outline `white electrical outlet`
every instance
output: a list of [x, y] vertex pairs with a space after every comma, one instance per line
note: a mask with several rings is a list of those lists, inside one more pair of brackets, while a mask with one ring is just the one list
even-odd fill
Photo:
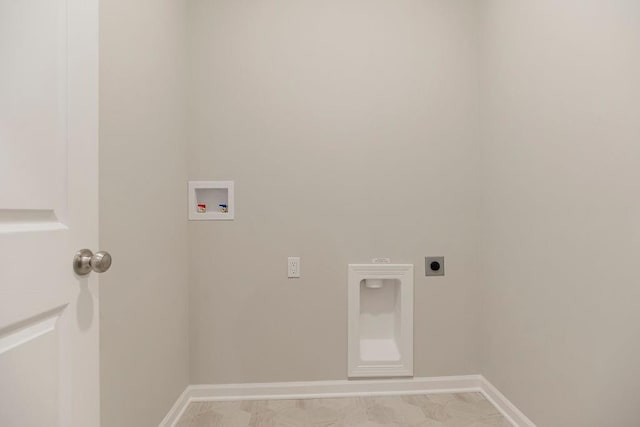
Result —
[[300, 257], [289, 257], [288, 260], [288, 278], [300, 278]]

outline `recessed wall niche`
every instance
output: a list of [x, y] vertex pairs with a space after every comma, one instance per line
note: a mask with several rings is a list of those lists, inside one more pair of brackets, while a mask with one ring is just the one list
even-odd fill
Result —
[[189, 181], [189, 211], [189, 220], [234, 220], [234, 181]]

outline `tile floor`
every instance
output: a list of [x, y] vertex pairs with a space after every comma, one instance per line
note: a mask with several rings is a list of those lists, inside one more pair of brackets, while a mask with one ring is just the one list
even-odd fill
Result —
[[176, 426], [178, 427], [384, 427], [511, 427], [511, 425], [481, 393], [457, 393], [455, 394], [441, 394], [383, 397], [364, 397], [321, 399], [220, 402], [191, 403]]

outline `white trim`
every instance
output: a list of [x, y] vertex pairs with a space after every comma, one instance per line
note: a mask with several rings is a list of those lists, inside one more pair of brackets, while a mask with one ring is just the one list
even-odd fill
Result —
[[511, 424], [517, 427], [536, 427], [534, 423], [523, 413], [491, 383], [486, 378], [482, 377], [481, 390], [486, 399], [492, 403], [503, 415]]
[[172, 407], [164, 418], [159, 425], [159, 427], [171, 427], [175, 426], [182, 416], [191, 401], [189, 397], [190, 389], [193, 386], [187, 386], [183, 392], [180, 395]]
[[4, 353], [55, 330], [56, 324], [66, 305], [59, 308], [55, 309], [22, 323], [16, 329], [0, 332], [0, 354]]
[[373, 380], [352, 380], [241, 384], [203, 385], [190, 385], [185, 389], [162, 422], [159, 427], [174, 427], [191, 402], [219, 401], [258, 400], [327, 398], [361, 396], [381, 396], [475, 392], [481, 392], [514, 427], [534, 427], [536, 426], [503, 395], [481, 375], [436, 377], [405, 379]]
[[9, 233], [28, 232], [43, 231], [66, 230], [69, 228], [58, 220], [54, 210], [24, 209], [0, 209], [0, 233]]

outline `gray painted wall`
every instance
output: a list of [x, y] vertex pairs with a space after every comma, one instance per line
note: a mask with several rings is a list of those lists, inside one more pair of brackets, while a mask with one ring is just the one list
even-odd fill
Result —
[[[236, 184], [236, 220], [232, 222], [194, 222], [189, 224], [190, 254], [191, 383], [208, 383], [346, 379], [347, 263], [368, 263], [373, 257], [388, 256], [395, 262], [415, 264], [415, 374], [424, 376], [478, 373], [479, 289], [476, 246], [478, 133], [477, 2], [465, 0], [445, 1], [321, 1], [278, 0], [266, 2], [193, 0], [189, 2], [189, 174], [191, 179], [234, 179]], [[424, 278], [423, 256], [446, 255], [447, 277], [434, 280]], [[302, 279], [292, 281], [286, 278], [287, 256], [302, 256]]]
[[159, 423], [188, 382], [188, 358], [186, 184], [187, 180], [184, 117], [185, 2], [173, 0], [153, 1], [101, 0], [100, 21], [100, 230], [101, 248], [110, 251], [114, 257], [112, 269], [101, 276], [101, 397], [103, 427], [155, 426]]
[[[469, 0], [429, 1], [204, 1], [163, 2], [108, 0], [101, 7], [101, 246], [115, 254], [114, 268], [101, 279], [103, 426], [155, 425], [187, 383], [206, 383], [340, 379], [346, 376], [346, 264], [383, 256], [416, 265], [415, 374], [421, 376], [483, 373], [541, 427], [630, 426], [640, 424], [639, 356], [638, 271], [640, 201], [635, 197], [640, 155], [640, 5], [634, 1]], [[186, 223], [186, 179], [235, 179], [236, 221]], [[446, 255], [448, 276], [439, 280], [423, 278], [423, 255]], [[302, 279], [286, 280], [286, 256], [302, 256]], [[152, 269], [138, 263], [149, 249], [160, 259]]]
[[640, 269], [640, 199], [637, 194], [640, 176], [640, 4], [636, 1], [559, 1], [486, 0], [483, 99], [484, 124], [482, 254], [484, 298], [482, 372], [540, 427], [640, 426], [640, 309]]

